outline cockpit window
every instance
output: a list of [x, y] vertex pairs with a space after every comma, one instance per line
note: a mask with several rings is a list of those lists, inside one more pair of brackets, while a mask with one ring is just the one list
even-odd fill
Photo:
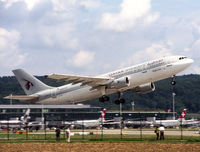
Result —
[[186, 58], [188, 57], [180, 57], [179, 60], [181, 60]]

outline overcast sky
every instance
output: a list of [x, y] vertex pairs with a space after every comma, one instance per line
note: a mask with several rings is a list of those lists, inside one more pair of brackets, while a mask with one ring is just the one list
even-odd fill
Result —
[[42, 75], [56, 73], [86, 75], [97, 75], [152, 59], [169, 55], [183, 55], [194, 59], [195, 63], [187, 70], [181, 74], [200, 74], [200, 0], [102, 0], [0, 0], [0, 76], [13, 75], [11, 69], [22, 68], [35, 75]]

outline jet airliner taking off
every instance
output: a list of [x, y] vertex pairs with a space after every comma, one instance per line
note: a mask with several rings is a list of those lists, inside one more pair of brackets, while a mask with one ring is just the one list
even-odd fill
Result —
[[47, 75], [46, 77], [67, 82], [68, 84], [58, 87], [51, 87], [43, 83], [39, 80], [33, 76], [21, 69], [12, 70], [13, 72], [26, 94], [27, 95], [15, 95], [4, 97], [7, 99], [17, 99], [17, 100], [34, 102], [44, 104], [59, 104], [80, 102], [93, 99], [98, 97], [100, 102], [108, 101], [110, 99], [107, 95], [118, 92], [118, 99], [114, 102], [117, 104], [126, 102], [121, 98], [122, 92], [126, 90], [131, 90], [137, 93], [147, 93], [155, 90], [154, 82], [171, 77], [172, 77], [171, 85], [175, 85], [175, 82], [174, 78], [176, 74], [184, 70], [190, 66], [194, 61], [184, 56], [168, 56], [129, 67], [125, 68], [101, 75], [95, 77], [85, 76], [70, 75], [58, 74]]

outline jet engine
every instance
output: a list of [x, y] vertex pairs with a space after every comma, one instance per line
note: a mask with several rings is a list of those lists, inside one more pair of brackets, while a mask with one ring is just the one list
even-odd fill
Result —
[[112, 82], [110, 85], [110, 88], [114, 88], [117, 89], [129, 86], [130, 84], [129, 78], [127, 77], [123, 77], [116, 79], [113, 81]]
[[136, 87], [133, 89], [134, 92], [139, 93], [144, 93], [142, 94], [147, 93], [154, 91], [155, 90], [155, 86], [154, 83], [151, 82], [151, 83], [144, 84]]

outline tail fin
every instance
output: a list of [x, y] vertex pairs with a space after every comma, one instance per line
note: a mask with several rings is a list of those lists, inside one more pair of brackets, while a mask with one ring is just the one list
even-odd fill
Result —
[[17, 70], [13, 70], [13, 72], [15, 75], [18, 81], [26, 94], [29, 95], [36, 93], [43, 90], [51, 88], [51, 87], [46, 85], [46, 84], [43, 83], [39, 80], [33, 76], [24, 71], [25, 70], [19, 69], [15, 69]]
[[103, 109], [101, 112], [101, 116], [100, 114], [99, 120], [104, 120], [105, 119], [106, 109]]
[[21, 117], [21, 119], [23, 122], [27, 122], [27, 121], [30, 117], [29, 118], [30, 110], [31, 109], [27, 109], [26, 114], [25, 112], [24, 116]]
[[186, 112], [186, 108], [185, 110], [184, 108], [181, 114], [178, 119], [178, 120], [185, 119]]

